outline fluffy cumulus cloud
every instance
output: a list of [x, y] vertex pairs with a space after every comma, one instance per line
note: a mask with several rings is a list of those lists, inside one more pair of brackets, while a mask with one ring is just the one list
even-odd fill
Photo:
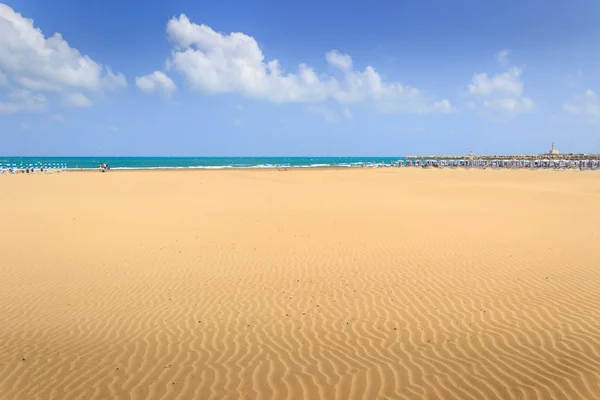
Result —
[[286, 72], [277, 60], [267, 60], [255, 39], [243, 33], [235, 32], [227, 34], [217, 32], [208, 26], [193, 23], [184, 14], [171, 19], [167, 25], [167, 34], [173, 45], [173, 50], [167, 62], [167, 68], [176, 71], [182, 75], [193, 90], [209, 93], [239, 93], [245, 96], [279, 103], [288, 102], [316, 103], [332, 100], [345, 104], [368, 102], [384, 112], [407, 113], [450, 112], [452, 108], [448, 100], [434, 101], [415, 88], [408, 87], [396, 82], [386, 82], [370, 65], [362, 71], [354, 70], [351, 57], [335, 50], [329, 52], [324, 56], [331, 69], [331, 75], [319, 74], [307, 64], [300, 64], [295, 72]]
[[[90, 94], [106, 90], [116, 90], [127, 86], [126, 79], [122, 74], [113, 72], [109, 67], [105, 67], [70, 46], [58, 32], [46, 38], [39, 28], [35, 28], [33, 20], [24, 17], [5, 4], [0, 4], [0, 85], [9, 90], [28, 90], [34, 97], [46, 93], [52, 93], [62, 98], [65, 102], [70, 104], [73, 98], [80, 98], [74, 104], [81, 107], [83, 97], [89, 98], [83, 92]], [[4, 103], [4, 108], [16, 110], [15, 112], [28, 110], [23, 104], [15, 103], [12, 107]]]
[[523, 93], [523, 82], [519, 79], [523, 69], [515, 67], [508, 71], [491, 77], [484, 73], [477, 74], [473, 77], [472, 81], [468, 86], [468, 90], [469, 94], [480, 97], [487, 97], [495, 94], [499, 94], [503, 96], [516, 97], [520, 97]]
[[512, 67], [508, 71], [495, 75], [491, 76], [486, 73], [479, 73], [474, 75], [471, 81], [467, 86], [465, 93], [469, 98], [468, 107], [471, 109], [485, 112], [498, 111], [509, 114], [520, 114], [529, 113], [533, 111], [535, 107], [534, 102], [524, 94], [524, 84], [521, 78], [524, 69], [520, 67]]
[[81, 93], [77, 92], [78, 93], [72, 93], [65, 96], [65, 103], [70, 106], [74, 107], [78, 107], [82, 108], [91, 106], [91, 101], [88, 97]]
[[165, 73], [158, 71], [152, 73], [141, 77], [136, 77], [136, 85], [142, 92], [146, 93], [150, 93], [159, 92], [165, 95], [169, 95], [176, 90], [176, 85]]
[[352, 60], [350, 56], [346, 54], [343, 54], [336, 50], [332, 50], [326, 54], [326, 60], [329, 65], [335, 68], [337, 68], [343, 71], [347, 71], [351, 70], [352, 66]]
[[5, 99], [0, 100], [0, 114], [10, 114], [22, 112], [39, 112], [44, 110], [47, 100], [43, 94], [35, 94], [28, 90], [24, 89], [15, 89], [10, 91], [5, 95]]
[[575, 96], [574, 102], [563, 104], [563, 110], [567, 113], [573, 115], [585, 116], [590, 117], [600, 117], [600, 105], [596, 93], [590, 89], [587, 89], [583, 94]]

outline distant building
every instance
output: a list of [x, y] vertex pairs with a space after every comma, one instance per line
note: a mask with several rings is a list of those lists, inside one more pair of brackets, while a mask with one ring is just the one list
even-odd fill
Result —
[[547, 154], [556, 155], [560, 154], [559, 150], [556, 149], [555, 144], [556, 143], [552, 143], [552, 147], [549, 153]]

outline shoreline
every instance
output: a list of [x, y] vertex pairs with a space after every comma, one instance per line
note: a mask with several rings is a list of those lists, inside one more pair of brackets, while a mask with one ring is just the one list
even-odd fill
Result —
[[398, 157], [272, 157], [264, 158], [256, 157], [238, 158], [216, 157], [113, 157], [102, 158], [79, 157], [45, 158], [39, 157], [21, 158], [15, 157], [0, 159], [0, 173], [18, 172], [32, 168], [37, 171], [41, 169], [55, 171], [99, 171], [99, 164], [107, 164], [111, 171], [121, 170], [255, 170], [352, 169], [361, 169], [393, 167], [409, 167], [426, 165], [435, 167], [516, 168], [540, 167], [547, 168], [585, 168], [600, 169], [600, 155], [582, 154], [544, 155], [469, 155], [463, 156], [453, 155], [423, 156], [425, 155]]
[[537, 173], [545, 171], [552, 172], [589, 172], [600, 171], [593, 169], [565, 168], [479, 168], [453, 167], [435, 168], [433, 167], [402, 167], [366, 167], [360, 168], [330, 167], [313, 167], [309, 168], [295, 167], [287, 167], [287, 169], [267, 168], [144, 168], [136, 169], [132, 168], [118, 169], [113, 169], [102, 172], [97, 169], [70, 169], [62, 171], [50, 172], [37, 172], [29, 174], [20, 172], [13, 174], [0, 174], [0, 176], [7, 175], [30, 175], [34, 176], [45, 175], [60, 175], [64, 173], [72, 174], [113, 173], [121, 174], [134, 173], [140, 173], [147, 174], [152, 172], [161, 173], [173, 172], [186, 173], [211, 173], [224, 172], [228, 173], [241, 172], [288, 172], [297, 173], [305, 171], [308, 172], [322, 172], [369, 171], [373, 170], [381, 172], [385, 171], [390, 172], [396, 171], [398, 173], [423, 170], [424, 171], [457, 171], [473, 172], [477, 171], [488, 172], [508, 171], [513, 172], [528, 172]]

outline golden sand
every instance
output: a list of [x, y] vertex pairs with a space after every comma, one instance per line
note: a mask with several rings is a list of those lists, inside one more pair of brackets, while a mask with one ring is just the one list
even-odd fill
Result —
[[64, 173], [52, 175], [0, 176], [0, 399], [599, 399], [600, 397], [600, 173], [572, 171], [488, 171], [395, 169], [362, 170], [333, 170]]

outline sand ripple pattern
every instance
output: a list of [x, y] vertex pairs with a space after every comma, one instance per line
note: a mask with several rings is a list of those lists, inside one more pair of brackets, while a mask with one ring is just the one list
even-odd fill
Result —
[[0, 399], [599, 399], [600, 389], [600, 176], [581, 172], [358, 170], [354, 171], [240, 171], [81, 173], [25, 177], [0, 177], [7, 196], [0, 197], [0, 219], [9, 229], [0, 231]]

